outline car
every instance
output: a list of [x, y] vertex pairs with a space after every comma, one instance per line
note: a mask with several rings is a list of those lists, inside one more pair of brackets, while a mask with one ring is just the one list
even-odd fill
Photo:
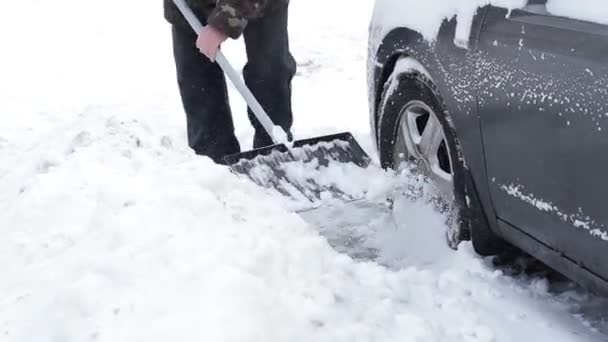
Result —
[[396, 1], [378, 0], [370, 27], [368, 74], [371, 131], [382, 167], [396, 169], [411, 164], [416, 164], [434, 185], [441, 197], [457, 211], [459, 223], [447, 239], [454, 248], [462, 241], [470, 240], [476, 252], [484, 256], [496, 255], [509, 246], [514, 246], [588, 289], [603, 296], [608, 295], [608, 112], [608, 24], [601, 22], [554, 14], [548, 10], [546, 1], [534, 0], [516, 8], [506, 8], [496, 5], [476, 6], [470, 18], [462, 20], [456, 17], [442, 19], [436, 28], [421, 25], [425, 20], [420, 13], [404, 13], [408, 6], [398, 6]]

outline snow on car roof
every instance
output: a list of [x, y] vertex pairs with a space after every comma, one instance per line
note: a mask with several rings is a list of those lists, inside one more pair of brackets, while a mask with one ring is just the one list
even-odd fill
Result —
[[375, 35], [383, 36], [395, 27], [406, 26], [421, 33], [424, 38], [431, 42], [435, 40], [444, 19], [457, 18], [458, 23], [455, 41], [460, 44], [467, 42], [469, 36], [472, 20], [478, 8], [490, 3], [499, 6], [510, 9], [523, 8], [528, 0], [428, 0], [424, 1], [414, 0], [377, 0], [372, 21], [377, 25], [371, 33]]
[[593, 22], [603, 24], [608, 24], [608, 1], [604, 0], [578, 0], [574, 1], [570, 0], [548, 0], [547, 6], [547, 10], [551, 13], [555, 15]]
[[[372, 40], [378, 42], [378, 38], [383, 36], [396, 27], [408, 27], [421, 33], [424, 38], [431, 42], [435, 41], [442, 23], [446, 19], [457, 18], [457, 26], [455, 40], [455, 45], [467, 47], [473, 18], [478, 8], [489, 4], [511, 10], [525, 7], [528, 2], [527, 0], [427, 0], [423, 1], [415, 0], [377, 0], [373, 17], [374, 26], [370, 32]], [[547, 10], [554, 15], [595, 22], [604, 24], [608, 24], [608, 2], [604, 0], [547, 0]]]

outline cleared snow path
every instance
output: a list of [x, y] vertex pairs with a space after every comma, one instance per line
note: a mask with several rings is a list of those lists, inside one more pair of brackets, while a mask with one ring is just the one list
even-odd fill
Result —
[[[606, 341], [604, 317], [608, 304], [568, 284], [551, 284], [544, 278], [513, 278], [492, 267], [490, 261], [476, 256], [468, 243], [455, 253], [444, 245], [444, 218], [422, 199], [399, 198], [395, 220], [370, 220], [369, 225], [344, 227], [312, 226], [288, 211], [285, 202], [195, 155], [186, 148], [183, 117], [174, 78], [168, 27], [162, 19], [161, 4], [143, 0], [90, 2], [79, 0], [38, 1], [21, 0], [0, 13], [0, 41], [4, 43], [0, 69], [0, 328], [0, 341], [376, 341]], [[317, 135], [340, 130], [353, 130], [369, 151], [365, 75], [366, 31], [372, 3], [339, 0], [293, 0], [291, 25], [293, 49], [301, 69], [294, 85], [297, 136]], [[356, 186], [385, 189], [396, 182], [423, 187], [415, 177], [397, 178], [373, 168], [348, 179]], [[252, 135], [241, 101], [233, 95], [238, 134], [248, 146]], [[232, 59], [242, 65], [241, 42], [225, 47]]]

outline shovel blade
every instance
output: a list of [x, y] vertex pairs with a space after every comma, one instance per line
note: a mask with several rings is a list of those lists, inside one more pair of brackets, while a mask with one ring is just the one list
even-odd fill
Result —
[[365, 168], [371, 163], [371, 159], [361, 147], [351, 133], [336, 134], [295, 141], [291, 149], [283, 144], [275, 145], [231, 155], [223, 158], [234, 173], [245, 175], [255, 183], [263, 187], [275, 189], [284, 195], [300, 200], [304, 199], [311, 202], [319, 200], [323, 194], [329, 193], [336, 198], [342, 198], [346, 200], [353, 200], [337, 189], [324, 185], [298, 171], [302, 169], [327, 167], [331, 162], [346, 163], [352, 163], [358, 167]]

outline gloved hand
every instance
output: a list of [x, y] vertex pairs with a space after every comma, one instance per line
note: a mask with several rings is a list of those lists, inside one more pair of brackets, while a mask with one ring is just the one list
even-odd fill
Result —
[[221, 31], [207, 24], [199, 33], [198, 38], [196, 44], [201, 53], [202, 53], [213, 62], [215, 62], [216, 55], [222, 43], [228, 39], [227, 35]]

